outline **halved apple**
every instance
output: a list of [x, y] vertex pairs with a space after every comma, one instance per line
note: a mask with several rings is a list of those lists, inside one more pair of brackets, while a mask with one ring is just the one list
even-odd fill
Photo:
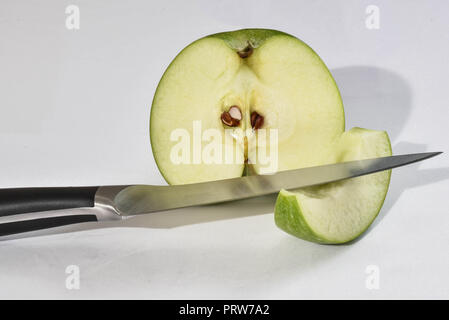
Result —
[[[276, 129], [278, 134], [276, 147], [278, 157], [276, 170], [284, 170], [332, 162], [332, 146], [344, 131], [344, 110], [338, 89], [328, 69], [316, 53], [303, 42], [290, 35], [273, 30], [251, 29], [212, 35], [193, 42], [176, 57], [164, 74], [156, 91], [151, 111], [150, 133], [154, 157], [163, 176], [171, 184], [182, 184], [238, 177], [244, 174], [245, 162], [252, 164], [252, 169], [257, 173], [269, 171], [264, 164], [254, 158], [257, 132], [261, 129]], [[195, 141], [195, 131], [206, 131], [211, 128], [218, 129], [222, 134], [222, 151], [236, 149], [234, 157], [242, 160], [230, 163], [220, 162], [204, 163], [196, 154], [207, 149], [208, 140]], [[177, 152], [178, 136], [181, 132], [188, 133], [190, 150], [185, 157], [189, 160], [181, 163], [172, 159], [173, 152]], [[241, 120], [234, 126], [221, 117], [233, 106], [238, 106], [241, 112]], [[254, 122], [254, 115], [259, 116], [257, 129]], [[225, 139], [230, 130], [233, 139]], [[271, 148], [268, 137], [266, 149]]]

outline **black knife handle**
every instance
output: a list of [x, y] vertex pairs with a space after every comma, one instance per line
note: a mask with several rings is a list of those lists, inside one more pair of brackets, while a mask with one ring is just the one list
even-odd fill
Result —
[[90, 207], [94, 206], [95, 195], [99, 187], [51, 187], [49, 188], [26, 188], [4, 189], [0, 189], [0, 217], [26, 213], [73, 208]]
[[79, 211], [75, 212], [59, 211], [53, 210], [90, 207], [94, 207], [95, 201], [95, 197], [98, 187], [53, 187], [51, 188], [30, 188], [0, 189], [0, 236], [5, 236], [20, 233], [34, 231], [78, 223], [94, 221], [99, 221], [94, 211]]
[[93, 222], [98, 220], [95, 214], [80, 214], [78, 215], [65, 215], [33, 219], [26, 219], [12, 222], [0, 223], [0, 236], [6, 236], [15, 234], [22, 233], [63, 226], [65, 225], [81, 223], [86, 222]]

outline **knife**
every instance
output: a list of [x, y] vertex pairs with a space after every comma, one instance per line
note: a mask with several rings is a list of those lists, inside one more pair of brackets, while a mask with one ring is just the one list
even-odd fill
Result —
[[200, 183], [168, 186], [136, 185], [105, 186], [97, 187], [60, 187], [38, 188], [18, 188], [0, 189], [0, 236], [33, 231], [66, 225], [86, 222], [119, 220], [125, 217], [184, 207], [217, 203], [248, 198], [270, 194], [278, 192], [282, 189], [294, 189], [338, 181], [398, 167], [433, 157], [443, 152], [428, 152], [376, 158], [339, 163], [278, 172], [270, 175], [257, 175]]

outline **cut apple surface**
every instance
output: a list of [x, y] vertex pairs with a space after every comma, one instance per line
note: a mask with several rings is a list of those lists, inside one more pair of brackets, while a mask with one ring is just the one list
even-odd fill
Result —
[[[275, 207], [275, 219], [276, 225], [286, 232], [303, 239], [316, 242], [332, 244], [343, 243], [353, 240], [367, 229], [379, 212], [382, 206], [388, 189], [391, 170], [372, 174], [315, 187], [304, 188], [293, 191], [282, 190], [279, 195]], [[366, 159], [392, 155], [390, 141], [385, 131], [376, 131], [358, 128], [353, 128], [342, 135], [336, 147], [335, 153], [337, 162], [341, 162]]]
[[[154, 98], [151, 113], [150, 133], [154, 157], [162, 174], [170, 184], [182, 184], [238, 177], [244, 174], [245, 162], [252, 165], [253, 172], [262, 173], [265, 164], [254, 159], [257, 133], [261, 129], [277, 129], [277, 153], [278, 157], [276, 171], [328, 163], [330, 149], [344, 130], [344, 113], [339, 91], [328, 69], [315, 52], [303, 42], [287, 34], [272, 30], [250, 29], [212, 35], [196, 41], [184, 49], [170, 65], [161, 79]], [[216, 161], [208, 163], [194, 159], [194, 155], [205, 150], [209, 141], [205, 139], [195, 145], [195, 123], [204, 132], [212, 128], [222, 131], [221, 149], [223, 154], [228, 150], [234, 150], [236, 160], [232, 164]], [[171, 157], [178, 142], [176, 133], [187, 132], [190, 137], [190, 151], [183, 163], [174, 162]], [[233, 122], [229, 117], [233, 111], [232, 106], [238, 106], [242, 118]], [[258, 117], [251, 124], [251, 116], [255, 113]], [[228, 133], [233, 139], [224, 139]], [[267, 150], [271, 147], [267, 137]]]

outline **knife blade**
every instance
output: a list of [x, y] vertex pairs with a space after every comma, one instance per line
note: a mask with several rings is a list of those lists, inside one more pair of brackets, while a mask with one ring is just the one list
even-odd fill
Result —
[[270, 175], [258, 175], [191, 184], [167, 186], [139, 185], [106, 186], [98, 187], [65, 187], [0, 189], [0, 236], [49, 228], [76, 223], [120, 219], [126, 217], [160, 211], [192, 206], [224, 202], [260, 196], [279, 192], [282, 189], [294, 189], [328, 183], [356, 177], [402, 166], [424, 160], [438, 155], [443, 152], [426, 152], [352, 161], [278, 172]]
[[167, 186], [129, 186], [118, 192], [114, 198], [113, 203], [118, 212], [124, 216], [141, 214], [190, 206], [216, 203], [249, 198], [278, 192], [282, 189], [294, 189], [328, 183], [390, 169], [423, 160], [438, 155], [440, 152], [429, 152], [385, 157], [361, 160], [283, 171], [269, 175], [255, 175], [223, 180], [191, 184]]

